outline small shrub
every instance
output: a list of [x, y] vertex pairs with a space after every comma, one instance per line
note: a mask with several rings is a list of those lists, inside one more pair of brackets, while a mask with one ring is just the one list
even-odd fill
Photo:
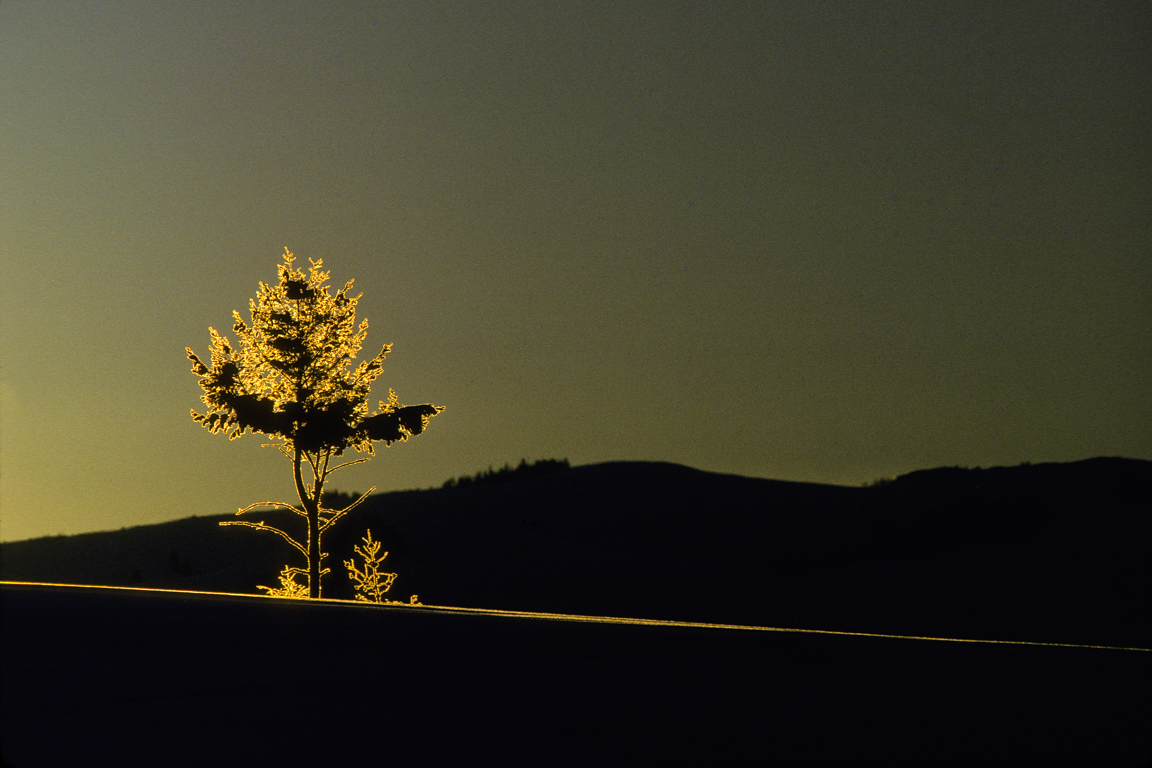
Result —
[[301, 569], [285, 566], [279, 577], [281, 588], [275, 588], [258, 585], [258, 589], [265, 590], [270, 597], [296, 598], [309, 598], [309, 591], [307, 585], [301, 584], [294, 580], [297, 573], [305, 572]]
[[[353, 550], [365, 560], [363, 570], [358, 569], [353, 558], [344, 562], [349, 572], [349, 578], [356, 582], [356, 600], [376, 603], [393, 602], [385, 600], [383, 596], [390, 588], [398, 574], [392, 573], [380, 573], [379, 568], [389, 552], [378, 555], [382, 543], [372, 541], [370, 528], [364, 540], [364, 547], [356, 546]], [[415, 604], [415, 595], [411, 601]]]

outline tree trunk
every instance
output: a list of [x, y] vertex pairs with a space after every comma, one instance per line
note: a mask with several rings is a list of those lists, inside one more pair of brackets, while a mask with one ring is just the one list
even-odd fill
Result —
[[320, 579], [320, 561], [319, 500], [311, 497], [306, 490], [301, 473], [301, 453], [299, 449], [294, 447], [294, 477], [299, 497], [307, 514], [308, 528], [307, 550], [308, 554], [308, 576], [309, 598], [316, 599], [321, 596]]
[[313, 501], [308, 510], [309, 540], [308, 544], [309, 558], [309, 597], [313, 599], [321, 598], [321, 560], [318, 503]]

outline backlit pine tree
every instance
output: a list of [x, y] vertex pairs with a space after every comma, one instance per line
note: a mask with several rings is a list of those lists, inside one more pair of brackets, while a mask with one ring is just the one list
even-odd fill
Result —
[[[237, 311], [232, 314], [239, 347], [210, 327], [210, 365], [206, 365], [190, 348], [185, 348], [204, 391], [205, 414], [192, 409], [192, 418], [213, 433], [228, 431], [230, 441], [252, 430], [276, 439], [275, 446], [291, 461], [299, 505], [269, 501], [255, 503], [238, 511], [238, 516], [268, 506], [304, 517], [308, 528], [302, 542], [278, 527], [245, 521], [221, 522], [270, 531], [283, 537], [304, 556], [306, 568], [286, 568], [284, 576], [306, 576], [307, 597], [321, 597], [322, 560], [321, 535], [365, 499], [374, 487], [340, 511], [322, 506], [324, 484], [334, 470], [369, 460], [376, 440], [388, 445], [422, 433], [431, 417], [445, 409], [430, 403], [404, 407], [390, 388], [388, 402], [380, 401], [377, 413], [369, 413], [368, 396], [391, 345], [387, 343], [375, 357], [349, 370], [367, 335], [368, 321], [355, 324], [355, 309], [360, 296], [348, 296], [353, 280], [332, 296], [326, 284], [330, 274], [322, 269], [322, 260], [311, 261], [308, 273], [293, 268], [294, 256], [285, 248], [284, 262], [278, 267], [279, 281], [274, 286], [261, 282], [256, 300], [250, 300], [251, 324], [245, 323]], [[331, 466], [329, 462], [350, 447], [369, 456]], [[306, 463], [311, 471], [307, 483], [302, 469]]]

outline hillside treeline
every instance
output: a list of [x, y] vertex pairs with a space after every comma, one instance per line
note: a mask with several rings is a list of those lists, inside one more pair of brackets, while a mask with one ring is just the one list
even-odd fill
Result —
[[490, 465], [488, 469], [471, 476], [463, 476], [445, 481], [441, 488], [464, 487], [479, 484], [493, 484], [505, 482], [512, 479], [521, 479], [544, 475], [570, 468], [568, 459], [543, 459], [530, 463], [523, 458], [514, 469], [506, 462], [502, 468], [494, 470]]

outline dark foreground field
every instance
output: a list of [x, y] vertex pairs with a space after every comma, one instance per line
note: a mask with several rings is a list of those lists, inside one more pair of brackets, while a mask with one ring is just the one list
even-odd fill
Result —
[[[912, 472], [877, 488], [844, 487], [721, 475], [666, 463], [626, 462], [583, 466], [538, 476], [514, 474], [506, 482], [375, 495], [324, 536], [331, 574], [324, 580], [324, 597], [352, 599], [354, 587], [343, 566], [368, 529], [390, 554], [383, 570], [400, 573], [390, 596], [406, 601], [413, 592], [428, 604], [709, 622], [1096, 645], [1152, 647], [1152, 515], [1152, 462], [1119, 458], [1098, 458], [1073, 463], [975, 469], [942, 468]], [[304, 565], [282, 538], [248, 529], [218, 527], [228, 516], [179, 520], [123, 530], [4, 543], [0, 548], [0, 580], [261, 594], [255, 585], [274, 585], [284, 564]], [[281, 511], [251, 518], [285, 526], [297, 521]], [[287, 528], [302, 541], [304, 530]]]
[[371, 764], [432, 764], [448, 754], [472, 763], [548, 764], [583, 757], [604, 765], [672, 758], [677, 763], [796, 765], [883, 765], [1142, 766], [1152, 757], [1152, 652], [955, 643], [844, 636], [542, 620], [440, 610], [163, 592], [10, 586], [1, 587], [2, 759], [15, 768], [74, 765], [338, 765], [369, 757]]

